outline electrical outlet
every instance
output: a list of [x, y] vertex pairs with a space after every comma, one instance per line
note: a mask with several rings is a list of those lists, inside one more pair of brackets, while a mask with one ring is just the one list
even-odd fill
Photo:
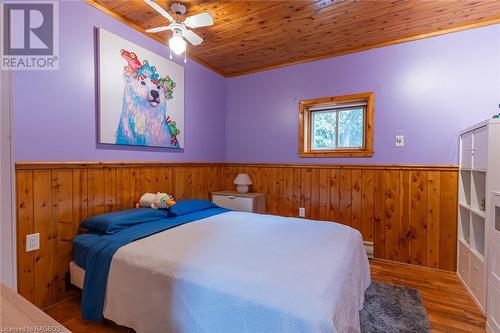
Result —
[[300, 207], [299, 210], [299, 217], [305, 217], [305, 209], [304, 207]]
[[403, 147], [405, 144], [404, 139], [404, 135], [396, 135], [395, 138], [395, 146], [399, 147]]
[[30, 252], [36, 250], [38, 250], [40, 247], [40, 235], [39, 233], [35, 233], [35, 234], [26, 235], [26, 252]]

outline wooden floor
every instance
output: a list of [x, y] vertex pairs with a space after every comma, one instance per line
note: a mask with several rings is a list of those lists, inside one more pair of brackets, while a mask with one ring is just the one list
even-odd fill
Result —
[[[431, 324], [432, 332], [436, 333], [447, 332], [459, 333], [470, 332], [485, 332], [485, 319], [482, 315], [473, 301], [461, 284], [454, 273], [381, 260], [370, 260], [372, 279], [376, 281], [406, 286], [418, 289], [422, 296]], [[80, 298], [75, 298], [58, 304], [45, 311], [51, 316], [70, 330], [74, 332], [126, 332], [131, 331], [108, 322], [100, 323], [84, 321], [80, 315]]]
[[382, 260], [371, 260], [370, 264], [371, 270], [372, 280], [414, 288], [419, 290], [424, 302], [432, 328], [431, 332], [437, 333], [446, 332], [460, 333], [469, 332], [486, 332], [485, 327], [486, 320], [466, 290], [453, 272], [438, 270], [417, 266], [404, 264]]

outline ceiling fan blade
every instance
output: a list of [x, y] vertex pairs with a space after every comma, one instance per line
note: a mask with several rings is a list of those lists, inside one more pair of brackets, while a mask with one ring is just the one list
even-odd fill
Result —
[[212, 17], [209, 13], [205, 12], [206, 13], [203, 13], [191, 16], [185, 19], [184, 24], [189, 27], [194, 28], [213, 25], [214, 22]]
[[163, 8], [158, 4], [155, 2], [151, 0], [144, 0], [147, 4], [157, 11], [158, 11], [160, 15], [161, 15], [167, 19], [171, 22], [175, 22], [175, 21], [171, 15]]
[[191, 30], [186, 30], [184, 34], [184, 38], [194, 45], [198, 45], [202, 43], [203, 42], [203, 38], [202, 38]]
[[148, 33], [155, 33], [165, 31], [165, 30], [169, 30], [170, 28], [170, 26], [162, 26], [158, 27], [145, 30]]

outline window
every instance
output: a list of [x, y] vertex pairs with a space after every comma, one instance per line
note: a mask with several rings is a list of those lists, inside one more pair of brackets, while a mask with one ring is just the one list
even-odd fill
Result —
[[363, 93], [354, 95], [340, 96], [300, 101], [299, 130], [299, 157], [371, 157], [373, 153], [373, 93]]

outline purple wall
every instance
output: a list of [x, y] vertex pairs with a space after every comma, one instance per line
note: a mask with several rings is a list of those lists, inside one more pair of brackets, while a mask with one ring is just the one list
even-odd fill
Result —
[[138, 44], [154, 52], [168, 56], [168, 49], [159, 43], [128, 27], [87, 4], [80, 2], [60, 2], [60, 62], [58, 71], [19, 71], [14, 73], [14, 153], [16, 161], [198, 161], [224, 162], [225, 100], [225, 78], [190, 60], [185, 66], [185, 153], [160, 150], [97, 149], [95, 139], [94, 46], [93, 26], [100, 27]]
[[[343, 56], [229, 79], [227, 83], [226, 162], [366, 163], [373, 164], [457, 164], [457, 137], [459, 130], [486, 119], [499, 112], [500, 92], [500, 25], [496, 25]], [[375, 153], [373, 158], [342, 159], [338, 158], [320, 159], [298, 158], [298, 100], [355, 93], [375, 91]], [[396, 133], [404, 133], [406, 147], [394, 147], [394, 137]]]
[[[497, 111], [500, 100], [500, 25], [486, 27], [279, 69], [227, 79], [190, 60], [185, 66], [186, 99], [185, 104], [185, 149], [183, 153], [158, 149], [102, 148], [95, 145], [94, 26], [101, 27], [153, 51], [168, 56], [168, 48], [82, 2], [60, 2], [60, 69], [56, 71], [19, 71], [14, 73], [14, 155], [16, 161], [171, 161], [341, 163], [434, 164], [455, 164], [457, 160], [457, 134], [460, 129], [487, 118]], [[298, 159], [298, 100], [344, 94], [375, 91], [375, 154], [373, 158], [342, 159]], [[394, 148], [395, 133], [405, 134], [406, 147]]]

